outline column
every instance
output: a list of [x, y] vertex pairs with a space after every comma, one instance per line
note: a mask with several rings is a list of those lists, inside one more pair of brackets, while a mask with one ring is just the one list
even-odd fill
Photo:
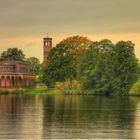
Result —
[[1, 87], [1, 75], [0, 77], [0, 89]]

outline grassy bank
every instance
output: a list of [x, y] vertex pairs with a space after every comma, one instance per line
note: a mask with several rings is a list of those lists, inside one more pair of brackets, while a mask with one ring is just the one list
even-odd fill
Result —
[[61, 93], [61, 94], [70, 95], [83, 95], [83, 93], [81, 89], [64, 89], [62, 90], [63, 89], [59, 90]]
[[59, 90], [55, 89], [41, 88], [43, 89], [35, 88], [31, 88], [29, 89], [20, 90], [10, 91], [5, 91], [7, 90], [3, 91], [0, 91], [1, 94], [9, 94], [24, 95], [52, 95], [53, 93], [53, 95], [57, 94], [61, 94], [63, 93]]
[[81, 95], [82, 94], [81, 90], [76, 89], [72, 90], [66, 89], [68, 90], [55, 89], [51, 89], [47, 88], [43, 89], [33, 88], [28, 90], [23, 94], [29, 94], [27, 95], [32, 94], [38, 94], [53, 95], [57, 95], [55, 94], [59, 95], [61, 94], [68, 95]]
[[[93, 91], [89, 92], [91, 91], [86, 91], [84, 92], [80, 89], [64, 89], [66, 90], [62, 89], [64, 90], [60, 89], [47, 89], [49, 88], [41, 89], [34, 88], [27, 90], [27, 91], [22, 93], [30, 95], [32, 94], [36, 94], [51, 95], [57, 95], [55, 94], [59, 95], [57, 94], [61, 95], [59, 94], [68, 95], [95, 95], [92, 93], [94, 93]], [[130, 90], [129, 93], [130, 96], [140, 96], [140, 81], [139, 81], [135, 83]]]
[[81, 95], [82, 93], [83, 92], [79, 89], [59, 89], [51, 88], [53, 89], [49, 88], [31, 88], [29, 89], [14, 89], [10, 90], [12, 89], [9, 90], [5, 89], [0, 91], [0, 94], [9, 94], [24, 95], [61, 95], [59, 94], [68, 95]]
[[[23, 95], [100, 95], [98, 94], [92, 94], [95, 92], [93, 91], [84, 91], [84, 92], [80, 89], [57, 89], [41, 88], [43, 89], [37, 88], [32, 88], [23, 90], [11, 91], [11, 92], [4, 90], [6, 91], [0, 91], [1, 94], [10, 94]], [[129, 93], [130, 96], [140, 96], [140, 81], [139, 81], [135, 83], [130, 90]]]
[[60, 90], [54, 89], [45, 88], [41, 89], [37, 88], [30, 88], [32, 89], [28, 89], [24, 94], [33, 95], [38, 95], [36, 94], [40, 95], [39, 94], [43, 95], [41, 94], [46, 95], [50, 95], [54, 94], [52, 95], [58, 94], [62, 94]]

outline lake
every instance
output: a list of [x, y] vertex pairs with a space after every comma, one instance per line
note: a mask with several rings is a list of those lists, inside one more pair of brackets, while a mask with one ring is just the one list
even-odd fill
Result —
[[71, 139], [132, 139], [140, 139], [140, 98], [138, 97], [109, 98], [105, 97], [81, 96], [47, 95], [0, 95], [0, 139]]

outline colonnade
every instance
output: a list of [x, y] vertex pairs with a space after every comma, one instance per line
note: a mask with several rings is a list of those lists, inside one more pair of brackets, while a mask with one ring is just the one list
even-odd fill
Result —
[[1, 76], [0, 77], [0, 88], [24, 88], [28, 87], [26, 88], [30, 87], [34, 87], [35, 85], [35, 80], [34, 76], [25, 76], [21, 75], [23, 76], [17, 75], [15, 76], [3, 75]]

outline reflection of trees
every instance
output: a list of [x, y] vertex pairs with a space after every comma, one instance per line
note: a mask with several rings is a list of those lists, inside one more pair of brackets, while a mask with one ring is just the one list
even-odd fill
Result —
[[42, 134], [42, 105], [40, 101], [41, 101], [37, 96], [33, 96], [7, 95], [0, 95], [0, 134], [0, 138], [5, 139], [35, 139], [40, 138]]
[[137, 110], [135, 114], [134, 128], [135, 132], [134, 130], [134, 139], [135, 139], [139, 140], [140, 138], [140, 98], [138, 97], [132, 97], [133, 101], [134, 99], [136, 103], [137, 100], [137, 104], [136, 109]]
[[133, 127], [136, 103], [132, 100], [127, 98], [123, 99], [119, 98], [117, 99], [101, 97], [73, 96], [58, 96], [52, 97], [46, 97], [44, 100], [44, 130], [43, 137], [48, 138], [111, 138], [124, 138], [122, 139], [129, 138], [133, 138]]
[[30, 96], [0, 95], [0, 138], [3, 139], [18, 139], [22, 138], [26, 139], [57, 138], [80, 138], [98, 138], [111, 139], [115, 138], [128, 139], [139, 138], [139, 125], [140, 121], [139, 116], [139, 98], [115, 98], [117, 99], [101, 97], [83, 96]]

